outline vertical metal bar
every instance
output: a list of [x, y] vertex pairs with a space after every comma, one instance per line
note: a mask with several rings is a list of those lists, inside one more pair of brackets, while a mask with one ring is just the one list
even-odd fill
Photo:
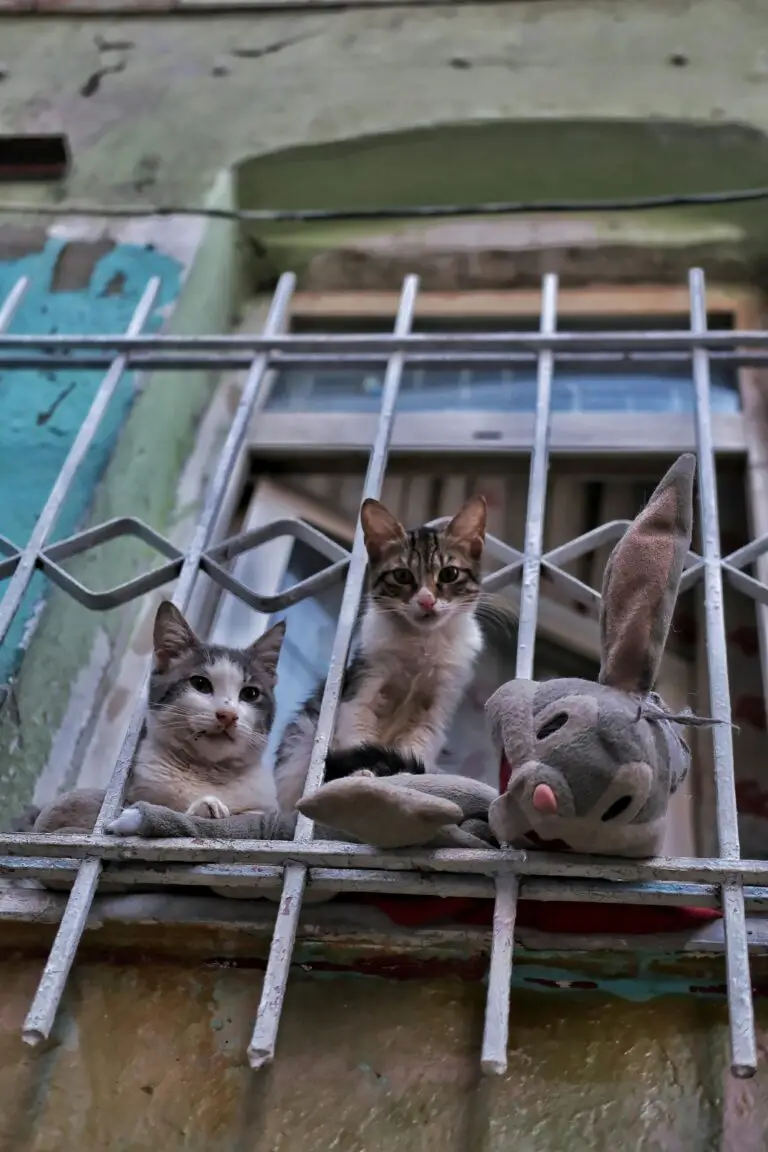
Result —
[[[306, 865], [288, 864], [285, 869], [284, 882], [261, 997], [248, 1054], [250, 1064], [255, 1070], [268, 1065], [273, 1059], [307, 875]], [[303, 794], [314, 792], [322, 784], [326, 758], [337, 715], [344, 674], [363, 590], [367, 560], [361, 525], [358, 521], [309, 768]], [[363, 491], [363, 499], [379, 497], [383, 483], [396, 406], [405, 359], [403, 352], [396, 352], [388, 359], [377, 431], [369, 459]], [[418, 288], [418, 277], [410, 276], [404, 282], [394, 329], [394, 336], [406, 335], [411, 329]], [[309, 841], [313, 834], [313, 822], [300, 814], [294, 840]]]
[[0, 308], [0, 333], [4, 332], [10, 323], [29, 283], [28, 278], [22, 277], [17, 281]]
[[[554, 352], [542, 351], [538, 355], [537, 376], [537, 398], [530, 468], [525, 537], [525, 554], [521, 593], [516, 664], [516, 678], [531, 679], [533, 675], [548, 467], [552, 384], [554, 368]], [[506, 1070], [515, 920], [519, 887], [516, 876], [506, 875], [497, 878], [492, 942], [481, 1065], [483, 1073], [502, 1075]], [[556, 331], [558, 278], [550, 273], [543, 279], [540, 332], [548, 336]]]
[[[128, 357], [124, 354], [117, 357], [105, 375], [55, 482], [49, 497], [22, 552], [20, 560], [0, 603], [0, 644], [3, 643], [35, 570], [38, 553], [44, 545], [65, 500], [74, 477], [92, 442], [102, 419], [127, 367]], [[131, 337], [140, 334], [152, 309], [161, 283], [158, 277], [149, 281], [133, 315], [126, 334]]]
[[[36, 993], [23, 1027], [23, 1040], [34, 1045], [47, 1038], [53, 1025], [80, 939], [87, 921], [102, 865], [99, 858], [88, 858], [80, 867]], [[175, 605], [184, 611], [191, 596], [201, 557], [207, 545], [226, 491], [229, 477], [244, 440], [250, 420], [262, 401], [262, 384], [270, 362], [269, 353], [261, 353], [255, 357], [249, 372], [221, 454], [198, 526], [186, 555], [173, 598]], [[142, 727], [148, 676], [133, 715], [95, 827], [95, 833], [101, 833], [105, 825], [118, 811]], [[282, 329], [295, 285], [295, 276], [286, 273], [279, 281], [263, 331], [265, 337], [273, 335]]]
[[[711, 715], [722, 722], [713, 728], [717, 822], [720, 856], [727, 861], [739, 861], [740, 849], [734, 777], [734, 763], [721, 560], [721, 551], [715, 458], [711, 422], [709, 354], [706, 348], [693, 349], [692, 361], [695, 396], [695, 419], [698, 456], [698, 476], [704, 581], [707, 654]], [[732, 1073], [742, 1079], [755, 1074], [757, 1061], [756, 1043], [743, 889], [740, 882], [728, 881], [722, 888]], [[707, 331], [705, 280], [701, 269], [691, 269], [689, 277], [691, 332], [701, 335]]]

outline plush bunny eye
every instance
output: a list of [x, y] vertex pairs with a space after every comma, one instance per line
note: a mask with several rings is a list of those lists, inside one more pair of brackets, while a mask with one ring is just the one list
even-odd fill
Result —
[[563, 712], [559, 712], [545, 722], [543, 726], [537, 731], [537, 739], [542, 740], [553, 734], [565, 725], [568, 720], [568, 714]]
[[632, 796], [626, 795], [616, 801], [605, 811], [601, 817], [601, 821], [606, 822], [616, 818], [628, 808], [632, 801]]

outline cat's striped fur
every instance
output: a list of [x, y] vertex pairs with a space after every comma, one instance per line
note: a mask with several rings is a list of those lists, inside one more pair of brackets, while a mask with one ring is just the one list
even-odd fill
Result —
[[[486, 504], [479, 495], [469, 500], [442, 531], [424, 527], [408, 532], [378, 501], [365, 501], [360, 514], [368, 556], [368, 594], [358, 650], [347, 671], [325, 775], [327, 781], [363, 770], [379, 775], [407, 772], [433, 771], [453, 716], [473, 673], [473, 664], [482, 647], [482, 633], [475, 614], [480, 592], [480, 568], [486, 528]], [[280, 808], [291, 812], [303, 793], [323, 692], [321, 684], [287, 725], [276, 754], [275, 779]]]

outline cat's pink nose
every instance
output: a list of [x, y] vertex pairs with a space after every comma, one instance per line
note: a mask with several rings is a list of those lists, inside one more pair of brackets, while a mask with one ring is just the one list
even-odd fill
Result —
[[426, 589], [421, 589], [416, 597], [416, 602], [419, 608], [425, 612], [431, 612], [435, 610], [436, 599], [433, 593]]
[[230, 728], [236, 725], [238, 718], [237, 712], [230, 708], [223, 708], [217, 710], [215, 714], [218, 721], [225, 730]]
[[539, 784], [533, 791], [532, 799], [533, 807], [539, 812], [543, 814], [553, 815], [557, 813], [557, 799], [551, 787], [546, 784]]

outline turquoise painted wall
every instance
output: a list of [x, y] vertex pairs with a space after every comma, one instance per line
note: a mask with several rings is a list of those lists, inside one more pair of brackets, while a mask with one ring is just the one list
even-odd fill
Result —
[[[42, 249], [19, 258], [0, 262], [0, 298], [4, 298], [21, 276], [29, 278], [29, 285], [8, 331], [21, 334], [114, 333], [125, 331], [150, 278], [159, 277], [162, 285], [145, 330], [158, 330], [166, 310], [179, 296], [183, 266], [175, 259], [145, 246], [119, 243], [95, 262], [85, 285], [61, 291], [58, 284], [66, 240], [49, 238]], [[102, 379], [102, 373], [77, 370], [42, 371], [17, 369], [0, 371], [0, 533], [19, 547], [24, 547]], [[72, 533], [83, 519], [121, 427], [136, 394], [137, 375], [125, 373], [92, 446], [77, 475], [52, 537], [57, 540]], [[0, 684], [14, 671], [30, 626], [47, 588], [44, 576], [36, 574], [0, 654]]]

